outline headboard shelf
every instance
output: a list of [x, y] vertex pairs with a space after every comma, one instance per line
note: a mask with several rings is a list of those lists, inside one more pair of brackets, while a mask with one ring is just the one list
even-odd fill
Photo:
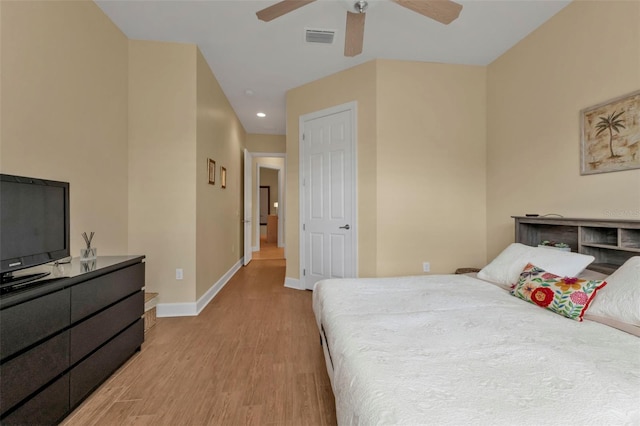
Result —
[[598, 219], [563, 218], [553, 217], [534, 217], [512, 216], [515, 221], [515, 241], [526, 245], [535, 246], [546, 240], [567, 244], [573, 252], [577, 252], [594, 256], [595, 260], [587, 269], [610, 274], [631, 257], [640, 255], [640, 220]]

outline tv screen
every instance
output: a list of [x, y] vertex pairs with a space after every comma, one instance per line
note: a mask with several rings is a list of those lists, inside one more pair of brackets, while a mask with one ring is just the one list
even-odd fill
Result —
[[70, 255], [69, 206], [69, 183], [1, 174], [0, 179], [0, 267], [2, 275], [18, 270], [61, 259]]

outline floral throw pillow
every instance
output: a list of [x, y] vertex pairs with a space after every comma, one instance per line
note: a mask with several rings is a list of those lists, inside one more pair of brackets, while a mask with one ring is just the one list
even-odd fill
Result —
[[519, 281], [512, 287], [511, 294], [524, 300], [550, 310], [571, 319], [582, 321], [584, 313], [595, 296], [597, 291], [606, 285], [606, 281], [596, 280], [588, 280], [572, 277], [561, 277], [548, 272], [529, 263], [520, 275]]

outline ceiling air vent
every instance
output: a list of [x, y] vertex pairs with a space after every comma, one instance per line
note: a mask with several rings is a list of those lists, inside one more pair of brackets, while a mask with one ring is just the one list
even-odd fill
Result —
[[334, 39], [335, 30], [311, 29], [305, 29], [305, 38], [306, 42], [311, 43], [315, 43], [332, 44]]

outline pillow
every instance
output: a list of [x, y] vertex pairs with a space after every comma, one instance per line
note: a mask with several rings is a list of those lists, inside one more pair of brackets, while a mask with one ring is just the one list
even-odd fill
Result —
[[512, 243], [491, 262], [478, 273], [478, 278], [500, 284], [513, 284], [518, 281], [519, 276], [525, 266], [529, 263], [534, 264], [557, 275], [574, 277], [581, 273], [595, 258], [592, 256], [546, 248], [533, 247], [524, 245], [519, 243]]
[[599, 293], [597, 302], [592, 305], [589, 313], [598, 316], [612, 319], [632, 325], [640, 326], [640, 256], [636, 256], [629, 259], [619, 268], [607, 278], [607, 288]]
[[529, 263], [524, 269], [518, 282], [511, 291], [512, 295], [547, 309], [571, 319], [582, 321], [584, 314], [598, 291], [608, 283], [600, 280], [586, 280], [574, 277], [562, 277], [551, 273]]

